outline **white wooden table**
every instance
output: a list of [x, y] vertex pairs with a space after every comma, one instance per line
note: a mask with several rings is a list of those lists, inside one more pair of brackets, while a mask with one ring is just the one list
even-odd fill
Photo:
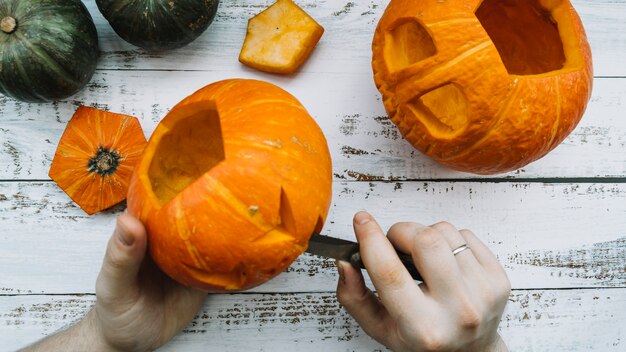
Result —
[[[497, 254], [512, 280], [513, 289], [500, 329], [512, 351], [626, 351], [626, 0], [579, 0], [573, 1], [585, 25], [594, 56], [595, 79], [592, 99], [580, 126], [552, 154], [518, 171], [483, 179], [442, 168], [412, 148], [387, 118], [371, 76], [371, 34], [389, 0], [296, 0], [327, 29], [311, 58], [295, 76], [287, 77], [260, 73], [240, 65], [237, 59], [248, 19], [270, 4], [272, 0], [222, 0], [216, 20], [205, 34], [189, 46], [173, 52], [151, 55], [120, 40], [101, 16], [92, 0], [85, 1], [96, 23], [102, 52], [96, 75], [82, 92], [64, 101], [51, 104], [25, 104], [0, 96], [0, 351], [17, 349], [78, 320], [94, 302], [94, 285], [105, 247], [122, 205], [91, 217], [86, 215], [46, 176], [58, 141], [70, 117], [80, 104], [138, 116], [147, 135], [175, 103], [208, 83], [227, 78], [246, 77], [271, 81], [297, 96], [321, 126], [328, 139], [334, 163], [334, 200], [324, 233], [333, 236], [352, 239], [351, 220], [354, 211], [365, 208], [378, 217], [384, 227], [402, 219], [430, 223], [444, 219], [474, 230]], [[281, 276], [244, 294], [211, 295], [195, 321], [162, 350], [179, 351], [372, 351], [385, 349], [370, 339], [338, 305], [334, 293], [337, 277], [333, 262], [304, 254]]]

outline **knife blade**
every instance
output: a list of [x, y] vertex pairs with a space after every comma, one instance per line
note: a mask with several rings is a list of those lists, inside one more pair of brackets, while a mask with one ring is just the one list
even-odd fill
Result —
[[[349, 262], [354, 266], [361, 269], [366, 269], [362, 261], [359, 250], [359, 244], [355, 242], [314, 233], [309, 241], [309, 245], [306, 252], [315, 255]], [[417, 270], [410, 255], [402, 253], [396, 252], [402, 263], [414, 280], [424, 281]]]

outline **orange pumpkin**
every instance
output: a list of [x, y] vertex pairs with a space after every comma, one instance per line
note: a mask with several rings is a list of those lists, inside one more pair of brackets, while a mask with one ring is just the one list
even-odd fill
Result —
[[458, 170], [480, 174], [492, 174], [514, 170], [542, 157], [557, 146], [575, 127], [582, 116], [590, 97], [593, 77], [591, 53], [581, 21], [568, 0], [422, 0], [392, 0], [378, 24], [373, 41], [373, 67], [375, 83], [382, 94], [388, 115], [411, 144], [428, 156], [441, 163]]
[[124, 200], [126, 196], [132, 171], [139, 159], [147, 142], [140, 125], [135, 117], [108, 112], [89, 107], [81, 106], [77, 110], [67, 125], [59, 143], [48, 175], [89, 215], [110, 207]]
[[143, 157], [133, 174], [127, 202], [129, 212], [145, 223], [149, 236], [150, 252], [157, 265], [171, 277], [183, 284], [211, 292], [219, 292], [248, 289], [267, 281], [282, 271], [306, 249], [311, 234], [322, 229], [330, 205], [332, 180], [330, 154], [322, 131], [300, 103], [289, 93], [269, 83], [253, 80], [234, 79], [214, 83], [198, 91], [175, 106], [157, 127], [149, 142]]

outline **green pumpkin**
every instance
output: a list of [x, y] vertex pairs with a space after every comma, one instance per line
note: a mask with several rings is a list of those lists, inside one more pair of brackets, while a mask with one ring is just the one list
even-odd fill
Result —
[[88, 83], [95, 71], [98, 55], [98, 41], [96, 28], [88, 11], [80, 0], [0, 0], [0, 93], [26, 102], [42, 102], [62, 99], [74, 94]]
[[150, 51], [159, 51], [179, 48], [193, 41], [206, 30], [213, 20], [217, 11], [219, 0], [96, 0], [99, 9], [118, 35], [130, 43]]

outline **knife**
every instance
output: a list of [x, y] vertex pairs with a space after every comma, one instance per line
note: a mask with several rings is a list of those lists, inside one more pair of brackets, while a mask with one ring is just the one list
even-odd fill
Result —
[[[319, 256], [349, 262], [354, 266], [361, 269], [366, 269], [361, 259], [358, 243], [350, 241], [314, 233], [309, 241], [309, 245], [306, 252]], [[415, 266], [412, 257], [409, 255], [395, 251], [399, 258], [414, 280], [424, 281]]]

